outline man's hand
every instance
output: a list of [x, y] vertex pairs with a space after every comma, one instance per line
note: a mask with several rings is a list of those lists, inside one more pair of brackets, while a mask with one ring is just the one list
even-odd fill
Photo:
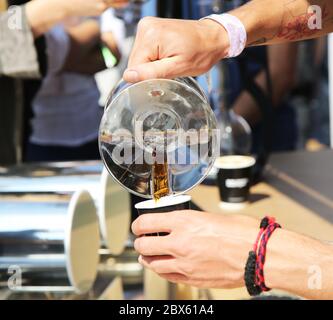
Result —
[[139, 236], [151, 233], [164, 232], [171, 233], [167, 236], [155, 237], [138, 237], [135, 242], [135, 248], [141, 255], [139, 259], [140, 263], [172, 282], [180, 282], [198, 287], [213, 288], [232, 288], [244, 286], [243, 276], [248, 254], [254, 244], [259, 228], [260, 223], [256, 220], [245, 216], [226, 216], [193, 211], [178, 211], [164, 214], [149, 214], [141, 216], [133, 223], [132, 228], [135, 235]]
[[135, 82], [155, 78], [174, 78], [180, 76], [195, 76], [206, 72], [218, 61], [226, 56], [229, 48], [229, 42], [226, 30], [221, 25], [214, 21], [210, 20], [193, 21], [187, 20], [164, 19], [148, 17], [141, 20], [138, 27], [137, 35], [133, 50], [130, 58], [128, 68], [124, 74], [124, 80], [128, 82]]
[[[140, 216], [132, 225], [132, 229], [135, 235], [139, 236], [134, 243], [135, 249], [140, 253], [139, 262], [144, 266], [154, 271], [164, 278], [172, 282], [182, 283], [201, 288], [234, 288], [244, 286], [244, 270], [249, 251], [251, 251], [259, 231], [259, 221], [249, 217], [237, 215], [226, 215], [192, 211], [179, 211], [161, 214], [148, 214]], [[333, 246], [299, 234], [282, 229], [277, 229], [271, 237], [267, 246], [266, 260], [264, 269], [266, 286], [272, 288], [290, 292], [309, 299], [333, 299]], [[320, 289], [309, 288], [309, 271], [314, 265], [320, 269]], [[169, 235], [158, 237], [143, 236], [141, 235], [159, 232], [169, 233]]]

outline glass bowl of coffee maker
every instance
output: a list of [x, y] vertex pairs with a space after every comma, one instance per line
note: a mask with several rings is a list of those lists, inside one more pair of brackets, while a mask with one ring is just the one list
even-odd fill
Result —
[[121, 81], [109, 97], [100, 126], [99, 137], [99, 146], [102, 159], [107, 169], [116, 181], [133, 194], [148, 199], [181, 194], [185, 193], [203, 181], [210, 171], [219, 152], [219, 141], [216, 118], [203, 91], [194, 79], [189, 77], [170, 80], [164, 79], [154, 79], [132, 84]]

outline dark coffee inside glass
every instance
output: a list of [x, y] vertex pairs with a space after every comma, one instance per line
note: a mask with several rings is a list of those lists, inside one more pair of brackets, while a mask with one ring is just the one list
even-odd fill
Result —
[[256, 161], [253, 157], [247, 156], [222, 156], [217, 159], [214, 165], [218, 169], [217, 182], [219, 189], [221, 200], [223, 203], [239, 204], [247, 202], [249, 199], [251, 182], [252, 180], [253, 169], [255, 165]]
[[[169, 196], [163, 197], [157, 201], [153, 200], [149, 200], [141, 202], [135, 205], [136, 210], [137, 209], [139, 216], [145, 214], [163, 213], [168, 212], [186, 210], [190, 210], [191, 196], [187, 195], [180, 195], [178, 196]], [[158, 233], [156, 234], [146, 234], [146, 236], [164, 236], [168, 233]]]

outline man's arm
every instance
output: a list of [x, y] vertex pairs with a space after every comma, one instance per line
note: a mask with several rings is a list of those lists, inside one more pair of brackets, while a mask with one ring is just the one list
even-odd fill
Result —
[[[330, 0], [281, 0], [254, 0], [230, 12], [241, 20], [245, 26], [247, 33], [247, 45], [250, 46], [254, 45], [271, 44], [308, 39], [318, 37], [333, 31], [333, 2]], [[322, 29], [313, 29], [310, 22], [319, 22], [314, 20], [314, 12], [311, 13], [310, 6], [317, 6], [321, 9]]]
[[31, 29], [35, 37], [37, 37], [45, 33], [53, 27], [53, 26], [67, 18], [75, 16], [100, 16], [108, 7], [120, 7], [128, 5], [128, 0], [112, 0], [107, 1], [101, 0], [50, 0], [46, 1], [42, 0], [34, 0], [27, 3], [26, 6], [27, 17], [31, 27]]
[[[111, 1], [95, 0], [33, 0], [22, 6], [16, 6], [4, 12], [0, 13], [0, 76], [2, 74], [13, 77], [19, 77], [36, 78], [40, 77], [39, 65], [37, 59], [37, 53], [35, 48], [34, 39], [49, 31], [53, 26], [67, 18], [75, 16], [89, 16], [100, 15], [103, 11], [109, 7], [117, 7], [126, 5], [129, 0], [109, 0]], [[22, 21], [20, 26], [13, 25], [12, 19], [13, 14], [18, 14], [22, 17], [16, 21]]]
[[[209, 19], [195, 21], [164, 19], [146, 18], [141, 21], [132, 53], [129, 62], [128, 70], [124, 73], [124, 79], [130, 83], [152, 78], [172, 78], [180, 76], [195, 76], [206, 72], [218, 61], [226, 57], [229, 51], [230, 43], [228, 33], [221, 24]], [[333, 0], [253, 0], [247, 4], [228, 13], [237, 17], [244, 24], [247, 34], [247, 46], [266, 44], [274, 44], [318, 37], [333, 31]], [[315, 23], [314, 16], [308, 10], [310, 5], [315, 5], [322, 9], [322, 29], [318, 30], [312, 28]]]
[[269, 242], [267, 251], [265, 267], [265, 282], [268, 287], [282, 290], [293, 293], [305, 298], [312, 299], [333, 299], [333, 246], [308, 237], [285, 230], [277, 230]]
[[[249, 252], [253, 249], [253, 245], [259, 232], [259, 221], [250, 217], [234, 215], [223, 215], [192, 211], [179, 211], [170, 213], [156, 214], [149, 214], [141, 216], [133, 223], [132, 228], [135, 235], [140, 236], [151, 233], [166, 232], [170, 234], [162, 237], [140, 237], [135, 240], [134, 246], [141, 255], [139, 260], [142, 265], [154, 271], [171, 282], [176, 282], [204, 288], [236, 288], [244, 286], [244, 271]], [[264, 271], [266, 287], [283, 290], [310, 299], [333, 299], [333, 247], [314, 239], [282, 229], [277, 229], [268, 242]]]

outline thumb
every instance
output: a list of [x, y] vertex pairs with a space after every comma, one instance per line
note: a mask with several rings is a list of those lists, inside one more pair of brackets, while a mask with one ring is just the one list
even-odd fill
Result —
[[171, 58], [167, 58], [146, 63], [136, 66], [132, 67], [128, 69], [124, 72], [123, 79], [127, 82], [131, 83], [135, 83], [141, 81], [152, 79], [171, 79], [181, 75], [177, 69], [177, 60], [176, 56]]

